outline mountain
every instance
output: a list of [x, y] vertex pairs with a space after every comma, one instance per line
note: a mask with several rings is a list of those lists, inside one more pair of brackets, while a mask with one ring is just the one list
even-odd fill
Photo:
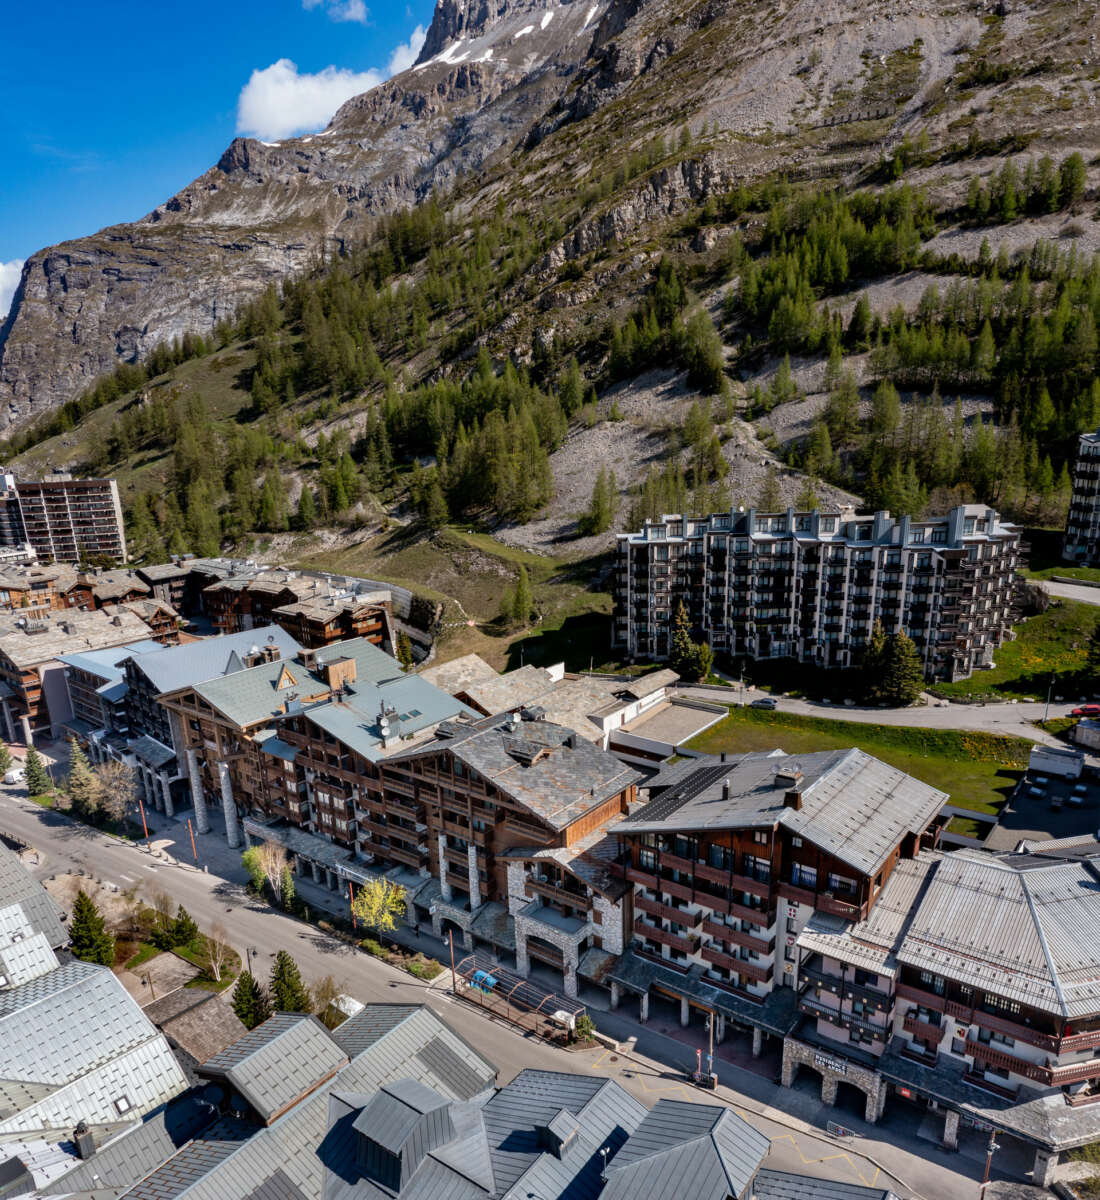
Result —
[[0, 329], [0, 429], [20, 426], [71, 398], [119, 361], [137, 361], [155, 345], [189, 332], [206, 334], [262, 289], [361, 238], [371, 218], [410, 205], [490, 161], [558, 99], [590, 47], [607, 0], [559, 5], [547, 0], [500, 0], [496, 3], [440, 0], [418, 62], [408, 71], [344, 105], [321, 133], [269, 144], [252, 138], [236, 138], [215, 166], [139, 221], [45, 249], [27, 259], [8, 320]]
[[[18, 468], [60, 465], [119, 474], [137, 545], [199, 550], [259, 543], [285, 557], [320, 539], [333, 544], [448, 523], [563, 558], [606, 550], [613, 527], [686, 505], [863, 502], [907, 512], [978, 498], [1021, 520], [1057, 524], [1067, 499], [1065, 465], [1077, 431], [1099, 422], [1100, 226], [1097, 221], [1097, 50], [1091, 10], [1072, 1], [896, 4], [881, 0], [440, 0], [418, 64], [344, 106], [324, 132], [271, 145], [239, 138], [211, 170], [145, 219], [34, 256], [0, 343], [0, 382]], [[447, 541], [455, 557], [438, 576], [413, 555], [389, 572], [449, 593], [477, 554]], [[152, 347], [189, 330], [205, 334], [243, 305], [209, 343], [169, 353]], [[115, 375], [72, 403], [101, 370], [135, 357], [149, 368]]]

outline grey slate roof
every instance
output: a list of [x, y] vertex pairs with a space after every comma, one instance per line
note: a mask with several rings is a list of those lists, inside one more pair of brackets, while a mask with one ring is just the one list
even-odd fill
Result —
[[57, 907], [40, 882], [26, 870], [17, 854], [0, 841], [0, 910], [16, 903], [20, 906], [27, 921], [35, 932], [44, 934], [52, 947], [57, 948], [67, 944], [70, 938], [62, 925]]
[[166, 765], [175, 759], [175, 751], [151, 736], [144, 734], [129, 744], [130, 750], [145, 763], [154, 769], [158, 769]]
[[[872, 875], [882, 866], [907, 833], [922, 834], [946, 801], [947, 795], [855, 748], [796, 756], [748, 756], [734, 763], [723, 763], [713, 758], [696, 760], [695, 768], [677, 774], [677, 782], [616, 826], [611, 832], [638, 833], [773, 827], [781, 825], [864, 874]], [[775, 780], [778, 772], [800, 770], [801, 809], [784, 806], [784, 795], [793, 785]]]
[[334, 1075], [349, 1060], [322, 1024], [310, 1015], [297, 1013], [277, 1013], [241, 1039], [201, 1065], [201, 1075], [213, 1078], [224, 1077], [248, 1102], [264, 1121], [268, 1122], [321, 1083]]
[[515, 728], [506, 716], [483, 719], [471, 725], [450, 722], [441, 727], [434, 742], [398, 757], [404, 759], [449, 748], [455, 758], [556, 829], [563, 828], [644, 777], [567, 727], [540, 720], [522, 720]]
[[746, 1195], [750, 1182], [768, 1153], [770, 1140], [728, 1108], [662, 1099], [653, 1107], [607, 1167], [608, 1182], [600, 1200], [630, 1200], [643, 1195], [649, 1200], [678, 1200], [684, 1196], [696, 1200], [723, 1200]]
[[892, 1191], [831, 1180], [820, 1179], [762, 1168], [755, 1179], [753, 1193], [754, 1200], [898, 1200]]
[[159, 653], [141, 654], [138, 664], [156, 692], [162, 694], [220, 676], [226, 670], [232, 653], [247, 653], [253, 645], [262, 646], [270, 641], [279, 647], [283, 659], [293, 658], [301, 649], [300, 644], [276, 624], [238, 633], [204, 639], [167, 648], [159, 647]]

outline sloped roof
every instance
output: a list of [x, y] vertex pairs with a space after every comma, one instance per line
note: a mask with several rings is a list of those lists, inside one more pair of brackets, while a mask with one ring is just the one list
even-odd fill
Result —
[[151, 633], [149, 626], [136, 615], [124, 609], [111, 613], [101, 610], [86, 612], [76, 609], [68, 609], [48, 614], [34, 621], [30, 627], [38, 631], [28, 632], [26, 628], [11, 629], [0, 635], [0, 652], [20, 669], [27, 669], [64, 655], [117, 646], [147, 639]]
[[[748, 756], [729, 764], [712, 758], [696, 760], [695, 768], [677, 774], [676, 782], [614, 828], [613, 832], [630, 833], [784, 827], [867, 876], [882, 866], [907, 833], [922, 834], [948, 798], [946, 794], [855, 748], [802, 755]], [[783, 803], [787, 791], [795, 787], [801, 792], [801, 808], [788, 807]], [[796, 784], [776, 778], [783, 773], [800, 775]]]
[[233, 653], [247, 653], [252, 646], [271, 643], [279, 647], [282, 659], [293, 658], [301, 649], [300, 644], [276, 624], [238, 633], [203, 639], [167, 648], [158, 645], [159, 653], [142, 655], [138, 665], [156, 692], [162, 694], [217, 677], [224, 673]]
[[56, 905], [41, 883], [29, 873], [16, 853], [0, 842], [0, 930], [4, 929], [3, 910], [13, 905], [19, 905], [21, 918], [25, 919], [34, 932], [44, 934], [52, 947], [57, 948], [67, 944], [69, 937], [61, 922], [60, 915]]
[[742, 1197], [769, 1150], [770, 1140], [728, 1108], [662, 1099], [653, 1107], [607, 1167], [608, 1182], [600, 1200], [632, 1200], [643, 1195], [648, 1200], [726, 1200], [726, 1196]]
[[201, 1065], [201, 1075], [209, 1077], [224, 1077], [241, 1093], [257, 1113], [267, 1122], [333, 1075], [349, 1060], [321, 1023], [306, 1013], [277, 1013], [261, 1025]]
[[1076, 1017], [1100, 1012], [1100, 858], [1059, 860], [1027, 854], [991, 856], [963, 850], [943, 856], [916, 911], [897, 956], [899, 961], [1058, 1015]]
[[117, 682], [123, 679], [122, 663], [128, 658], [162, 652], [165, 648], [162, 644], [151, 639], [145, 639], [140, 641], [102, 649], [61, 655], [58, 660], [68, 666], [93, 674], [106, 681]]
[[418, 1011], [420, 1006], [411, 1004], [368, 1004], [359, 1012], [341, 1023], [330, 1035], [351, 1059], [357, 1056]]
[[753, 1200], [897, 1200], [896, 1194], [889, 1190], [767, 1169], [761, 1169], [757, 1175], [753, 1187]]
[[539, 720], [523, 720], [515, 727], [506, 716], [483, 719], [472, 725], [448, 725], [441, 728], [435, 741], [396, 757], [404, 759], [449, 749], [454, 757], [554, 828], [563, 828], [644, 777], [639, 773], [566, 727]]

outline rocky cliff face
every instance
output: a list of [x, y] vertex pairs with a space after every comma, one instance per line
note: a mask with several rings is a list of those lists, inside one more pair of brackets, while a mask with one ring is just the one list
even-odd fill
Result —
[[[1095, 45], [1088, 39], [1093, 17], [1064, 0], [1033, 0], [992, 13], [967, 0], [935, 0], [901, 7], [887, 0], [440, 0], [422, 52], [414, 68], [344, 105], [323, 132], [271, 144], [237, 138], [211, 169], [141, 221], [45, 250], [29, 259], [7, 323], [0, 331], [0, 433], [74, 396], [103, 371], [189, 329], [204, 332], [270, 283], [306, 267], [322, 248], [338, 247], [359, 234], [367, 220], [462, 181], [464, 203], [533, 203], [595, 191], [605, 199], [587, 204], [524, 286], [529, 297], [552, 285], [564, 262], [644, 240], [647, 227], [733, 183], [779, 170], [812, 177], [865, 169], [909, 135], [934, 147], [926, 180], [937, 186], [996, 165], [958, 152], [970, 138], [983, 147], [1032, 146], [1035, 154], [1081, 149], [1090, 160], [1097, 150]], [[625, 184], [616, 177], [627, 157], [657, 135], [675, 142], [687, 126], [697, 139], [682, 161]], [[560, 302], [548, 293], [537, 300], [543, 310]]]
[[355, 237], [368, 217], [405, 207], [513, 145], [540, 113], [556, 101], [584, 57], [607, 0], [563, 3], [541, 0], [440, 0], [421, 58], [412, 69], [344, 105], [323, 132], [270, 144], [248, 138], [235, 139], [215, 166], [141, 220], [43, 250], [27, 260], [8, 320], [0, 329], [0, 431], [22, 425], [73, 396], [121, 360], [136, 360], [158, 343], [190, 331], [205, 332], [269, 284], [306, 267], [321, 251]]

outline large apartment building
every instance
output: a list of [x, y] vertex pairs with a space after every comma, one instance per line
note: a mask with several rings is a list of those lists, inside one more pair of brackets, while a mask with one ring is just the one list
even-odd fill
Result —
[[889, 632], [905, 631], [917, 644], [928, 678], [958, 679], [991, 662], [995, 651], [1010, 634], [1015, 573], [1019, 558], [1020, 531], [984, 505], [957, 506], [944, 516], [919, 521], [882, 512], [860, 516], [853, 509], [767, 514], [750, 509], [695, 518], [674, 513], [647, 522], [641, 531], [618, 535], [612, 643], [631, 658], [664, 659], [669, 655], [672, 621], [682, 600], [694, 630], [720, 652], [750, 659], [790, 658], [827, 667], [855, 666], [876, 620]]
[[0, 476], [0, 541], [5, 545], [29, 544], [42, 562], [124, 562], [127, 556], [123, 517], [117, 484], [114, 479], [75, 479], [64, 473], [46, 476], [42, 481], [17, 481], [11, 473]]
[[1100, 562], [1100, 430], [1080, 435], [1072, 475], [1072, 491], [1064, 538], [1063, 554], [1066, 559], [1081, 565], [1094, 565]]

